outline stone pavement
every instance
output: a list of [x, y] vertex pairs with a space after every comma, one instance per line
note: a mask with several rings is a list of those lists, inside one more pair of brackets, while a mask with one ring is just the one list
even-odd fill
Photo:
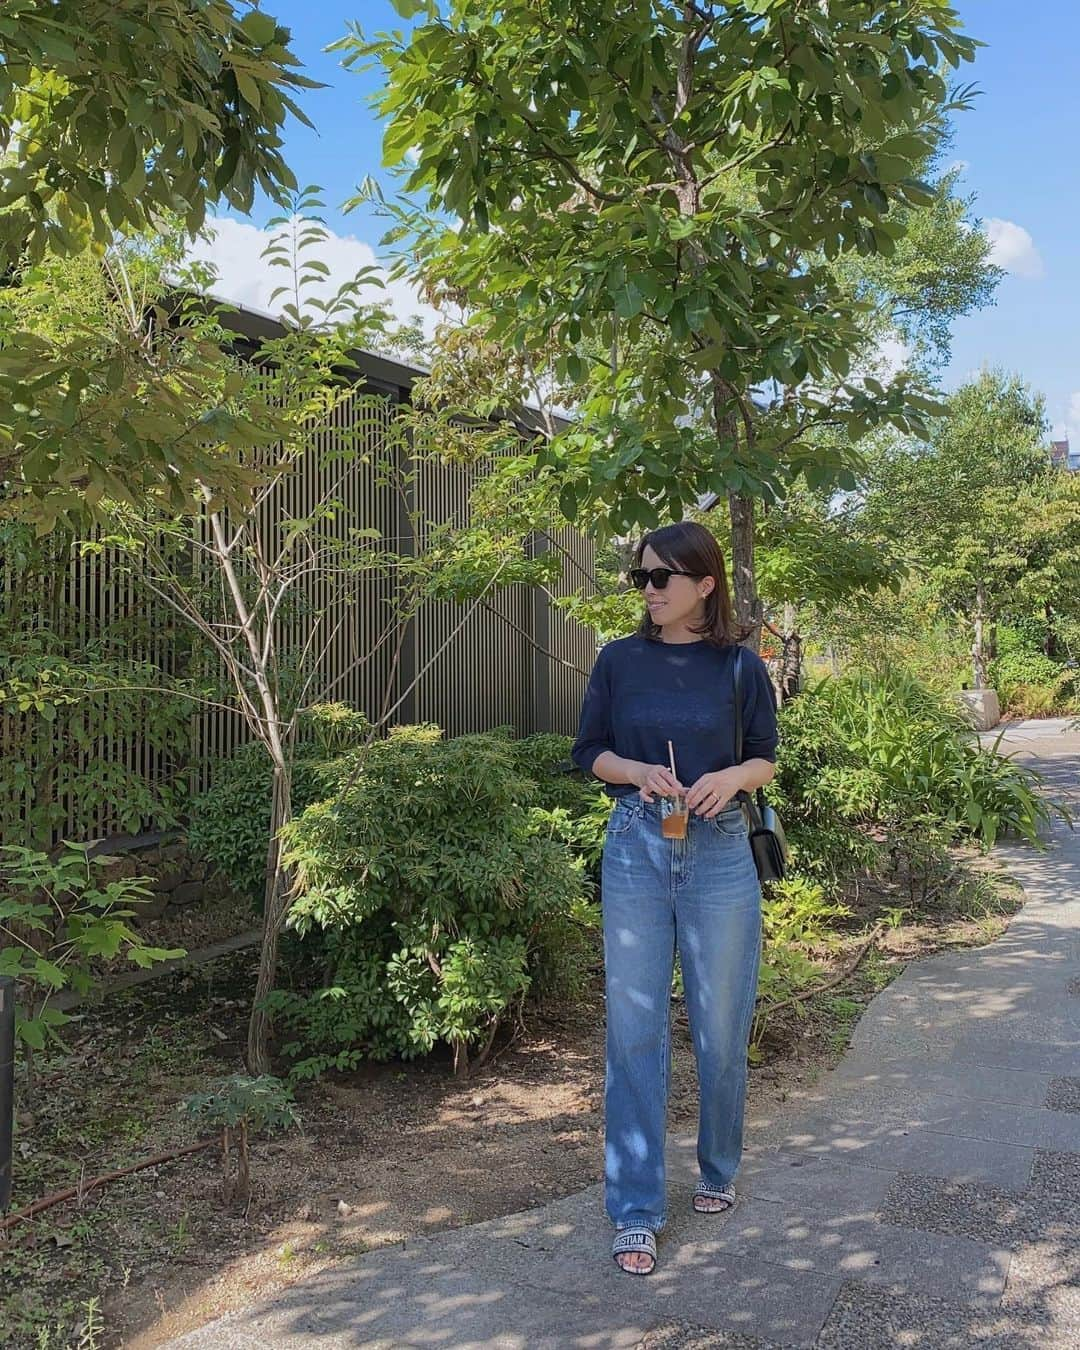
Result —
[[[1080, 1348], [1080, 836], [1058, 825], [1045, 855], [1015, 846], [1000, 851], [1029, 898], [1002, 938], [986, 948], [943, 953], [912, 965], [873, 1001], [857, 1027], [848, 1055], [784, 1117], [749, 1119], [738, 1208], [720, 1219], [690, 1213], [694, 1144], [688, 1137], [671, 1141], [672, 1219], [660, 1243], [660, 1267], [647, 1280], [619, 1274], [609, 1256], [599, 1186], [538, 1209], [372, 1253], [172, 1342], [173, 1350], [437, 1347], [443, 1350], [617, 1350], [703, 1350], [707, 1347], [932, 1348]], [[1080, 736], [1058, 723], [1029, 723], [1010, 728], [1007, 746], [1036, 767], [1080, 810]]]

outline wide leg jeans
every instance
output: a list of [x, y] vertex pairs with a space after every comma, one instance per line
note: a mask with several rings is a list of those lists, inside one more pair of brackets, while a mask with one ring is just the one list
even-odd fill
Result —
[[658, 803], [645, 804], [637, 797], [616, 802], [608, 828], [601, 868], [607, 1014], [605, 1168], [607, 1213], [618, 1228], [640, 1224], [658, 1232], [666, 1221], [665, 1137], [670, 1078], [670, 1000], [675, 949], [679, 952], [700, 1090], [698, 1159], [702, 1178], [717, 1187], [732, 1182], [741, 1159], [748, 1044], [756, 991], [761, 945], [761, 895], [742, 810], [731, 806], [711, 822], [691, 816], [684, 842], [662, 837]]

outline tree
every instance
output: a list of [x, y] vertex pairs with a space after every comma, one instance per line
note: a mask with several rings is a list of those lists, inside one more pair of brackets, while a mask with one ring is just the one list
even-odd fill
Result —
[[233, 0], [31, 0], [6, 7], [0, 41], [0, 238], [11, 262], [24, 254], [33, 262], [50, 253], [80, 253], [91, 240], [105, 248], [117, 231], [141, 232], [153, 227], [162, 214], [179, 214], [192, 235], [202, 227], [208, 205], [222, 199], [245, 215], [252, 207], [256, 186], [274, 198], [298, 185], [280, 153], [280, 130], [289, 112], [310, 125], [289, 92], [319, 86], [294, 70], [299, 62], [289, 48], [289, 31], [268, 14], [247, 5], [242, 16]]
[[827, 491], [810, 492], [802, 481], [794, 483], [783, 500], [765, 513], [757, 531], [758, 580], [766, 611], [778, 616], [780, 630], [770, 625], [782, 641], [779, 693], [783, 703], [800, 691], [802, 679], [802, 615], [818, 610], [833, 609], [857, 596], [867, 597], [898, 588], [905, 571], [902, 561], [859, 530], [856, 500], [837, 500]]
[[[113, 501], [107, 504], [112, 528], [97, 546], [123, 549], [127, 566], [152, 600], [170, 610], [208, 656], [208, 674], [218, 674], [216, 701], [239, 712], [250, 739], [262, 748], [272, 766], [260, 960], [247, 1039], [247, 1066], [258, 1075], [269, 1069], [267, 997], [275, 987], [279, 936], [293, 901], [292, 876], [281, 855], [280, 835], [293, 817], [293, 781], [297, 746], [306, 721], [355, 667], [391, 652], [383, 703], [362, 720], [367, 742], [386, 728], [417, 678], [497, 588], [551, 579], [552, 561], [539, 550], [526, 551], [515, 519], [431, 522], [413, 500], [419, 466], [428, 455], [476, 461], [499, 450], [513, 433], [502, 426], [457, 426], [456, 407], [402, 407], [388, 424], [382, 395], [357, 393], [352, 350], [376, 342], [392, 320], [384, 306], [366, 301], [367, 268], [324, 302], [310, 297], [326, 273], [316, 254], [327, 233], [314, 213], [321, 204], [310, 189], [293, 201], [266, 253], [288, 269], [284, 335], [263, 342], [253, 363], [224, 358], [239, 416], [246, 417], [246, 404], [275, 407], [279, 436], [232, 450], [230, 463], [243, 477], [227, 502], [209, 481], [195, 481], [193, 506], [183, 512]], [[462, 606], [453, 631], [403, 689], [397, 675], [408, 620], [430, 599], [456, 601]], [[327, 676], [327, 653], [348, 634], [361, 584], [374, 576], [385, 585], [383, 633], [370, 648], [354, 643], [352, 659]], [[363, 464], [396, 496], [395, 533], [391, 538], [351, 515], [343, 482]], [[191, 304], [186, 319], [193, 339], [222, 351], [228, 337], [215, 306]], [[367, 436], [373, 419], [383, 427], [380, 447], [373, 451]]]
[[[348, 62], [376, 61], [386, 74], [377, 109], [386, 120], [385, 161], [403, 170], [407, 191], [422, 200], [386, 205], [425, 272], [456, 291], [492, 339], [524, 352], [556, 344], [555, 377], [574, 388], [577, 423], [546, 446], [542, 459], [560, 469], [562, 511], [573, 520], [600, 508], [615, 532], [650, 526], [712, 492], [731, 497], [734, 584], [740, 620], [756, 620], [753, 496], [778, 495], [798, 472], [850, 484], [851, 452], [837, 439], [835, 458], [804, 439], [811, 425], [842, 426], [854, 439], [882, 419], [912, 433], [930, 407], [904, 371], [888, 384], [848, 378], [866, 303], [826, 263], [842, 253], [891, 252], [904, 228], [891, 209], [927, 204], [932, 194], [912, 176], [940, 141], [943, 113], [966, 102], [963, 92], [950, 101], [943, 71], [971, 58], [975, 44], [958, 34], [955, 13], [940, 1], [718, 4], [708, 0], [583, 0], [571, 18], [530, 0], [396, 0], [401, 13], [424, 18], [410, 32], [365, 39], [357, 28], [338, 45]], [[784, 388], [766, 419], [759, 418], [751, 392], [773, 381]]]
[[[931, 201], [916, 208], [902, 207], [891, 212], [894, 222], [903, 226], [893, 252], [845, 255], [832, 261], [840, 282], [868, 304], [862, 323], [865, 339], [862, 360], [873, 362], [875, 348], [890, 343], [904, 346], [905, 364], [934, 371], [948, 363], [951, 349], [951, 326], [955, 319], [990, 304], [1003, 271], [990, 261], [992, 244], [972, 212], [975, 197], [959, 193], [960, 170], [954, 167], [935, 177], [933, 165], [925, 166], [934, 191]], [[939, 160], [949, 141], [946, 134], [933, 159]]]
[[1043, 651], [1048, 658], [1057, 659], [1060, 626], [1072, 628], [1080, 617], [1080, 476], [1052, 463], [1032, 481], [1021, 486], [1014, 503], [1015, 534], [1008, 545], [1016, 560], [1007, 590], [1000, 598], [1000, 614], [1009, 621], [1026, 620], [1037, 616], [1043, 625]]
[[[843, 255], [830, 262], [840, 284], [865, 301], [861, 346], [852, 354], [861, 369], [872, 376], [901, 356], [901, 364], [932, 375], [949, 357], [952, 320], [990, 302], [1002, 271], [990, 262], [990, 242], [971, 213], [974, 198], [958, 194], [958, 171], [952, 168], [935, 180], [933, 200], [926, 206], [897, 209], [905, 227], [893, 254]], [[860, 521], [861, 492], [837, 495], [826, 487], [812, 492], [801, 478], [790, 485], [784, 498], [766, 511], [757, 533], [758, 581], [766, 611], [782, 621], [783, 656], [780, 695], [799, 689], [803, 623], [809, 621], [819, 626], [826, 613], [842, 607], [846, 615], [881, 595], [884, 586], [897, 593], [908, 569], [882, 534], [863, 531]], [[863, 438], [859, 452], [873, 461], [875, 443], [891, 433], [887, 430]], [[835, 433], [815, 428], [809, 438], [818, 441]], [[860, 487], [865, 487], [865, 475], [860, 471]]]
[[139, 506], [149, 500], [178, 511], [194, 502], [197, 483], [208, 483], [230, 497], [246, 480], [234, 452], [282, 434], [274, 409], [249, 386], [245, 398], [243, 374], [216, 339], [185, 320], [186, 300], [172, 291], [176, 280], [199, 284], [199, 269], [182, 269], [183, 233], [164, 228], [155, 239], [121, 239], [101, 253], [91, 250], [65, 258], [51, 256], [16, 270], [13, 285], [0, 288], [0, 388], [11, 396], [0, 400], [0, 479], [7, 513], [23, 518], [44, 534], [58, 525], [77, 534], [101, 514], [103, 502], [117, 501]]
[[987, 625], [1000, 612], [1025, 574], [1028, 559], [1022, 545], [1032, 511], [1038, 519], [1038, 497], [1049, 466], [1042, 401], [1018, 377], [986, 370], [977, 379], [956, 391], [925, 444], [898, 439], [885, 446], [875, 467], [863, 514], [864, 527], [892, 539], [914, 570], [928, 579], [935, 594], [970, 625], [972, 636], [972, 671], [975, 688], [986, 687]]
[[[231, 417], [227, 387], [216, 402], [202, 397], [214, 379], [210, 354], [169, 340], [169, 310], [126, 284], [114, 264], [124, 238], [156, 231], [193, 234], [202, 226], [209, 206], [219, 200], [246, 213], [258, 188], [276, 200], [297, 185], [280, 152], [282, 127], [289, 112], [307, 122], [291, 93], [316, 85], [296, 71], [287, 30], [261, 10], [220, 0], [32, 0], [5, 8], [0, 31], [0, 488], [9, 504], [46, 529], [84, 517], [106, 496], [183, 498], [194, 482], [212, 479], [216, 444], [248, 430]], [[97, 257], [112, 300], [112, 329], [91, 335], [80, 317], [47, 335], [22, 324], [17, 294], [57, 257]]]

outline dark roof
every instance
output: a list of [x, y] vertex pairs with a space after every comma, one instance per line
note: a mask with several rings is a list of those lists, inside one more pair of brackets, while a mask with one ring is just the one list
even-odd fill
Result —
[[[362, 348], [355, 348], [349, 354], [351, 361], [361, 373], [364, 387], [376, 392], [383, 392], [400, 401], [408, 401], [413, 383], [429, 373], [428, 368], [411, 364]], [[222, 326], [256, 347], [263, 341], [283, 336], [287, 330], [280, 321], [268, 313], [233, 302], [207, 297], [209, 303], [221, 303], [224, 307], [219, 316]], [[531, 405], [524, 404], [514, 412], [512, 419], [523, 431], [538, 434], [546, 432], [543, 414]], [[553, 420], [558, 430], [565, 430], [573, 424], [565, 418], [554, 416]]]

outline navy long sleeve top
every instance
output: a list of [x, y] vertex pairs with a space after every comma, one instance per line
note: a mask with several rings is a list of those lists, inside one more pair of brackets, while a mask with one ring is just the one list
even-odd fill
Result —
[[[735, 645], [719, 648], [707, 642], [669, 643], [634, 635], [611, 642], [599, 651], [584, 698], [578, 735], [571, 751], [575, 765], [590, 774], [598, 754], [610, 750], [619, 756], [652, 764], [668, 763], [667, 741], [671, 739], [679, 781], [688, 789], [702, 774], [732, 766], [735, 762], [734, 690], [733, 675]], [[743, 759], [760, 758], [775, 761], [777, 742], [776, 698], [765, 666], [761, 658], [746, 650], [742, 662]], [[605, 784], [611, 797], [629, 796], [639, 791], [633, 784]]]

